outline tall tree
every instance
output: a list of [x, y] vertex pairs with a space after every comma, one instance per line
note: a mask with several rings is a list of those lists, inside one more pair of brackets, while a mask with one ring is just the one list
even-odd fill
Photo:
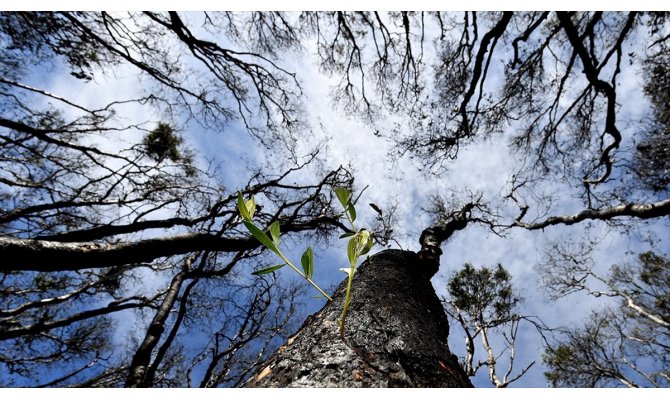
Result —
[[542, 271], [554, 298], [585, 291], [591, 296], [615, 300], [614, 304], [606, 305], [592, 313], [582, 326], [564, 330], [545, 350], [544, 360], [550, 369], [545, 374], [553, 386], [593, 387], [621, 386], [632, 387], [667, 387], [670, 383], [670, 372], [667, 367], [670, 360], [668, 330], [670, 326], [670, 264], [667, 258], [649, 252], [641, 254], [634, 265], [613, 265], [608, 275], [601, 275], [589, 262], [574, 262], [579, 257], [563, 247], [547, 263]]
[[[203, 123], [224, 125], [236, 116], [255, 135], [262, 129], [252, 125], [265, 110], [264, 132], [272, 132], [275, 124], [292, 124], [294, 115], [286, 115], [282, 123], [274, 120], [278, 106], [293, 110], [291, 77], [263, 56], [224, 48], [194, 38], [176, 13], [167, 14], [45, 13], [2, 13], [3, 71], [0, 94], [3, 110], [0, 119], [0, 218], [1, 286], [0, 337], [3, 348], [1, 363], [3, 385], [175, 386], [199, 380], [203, 362], [211, 362], [203, 386], [232, 385], [260, 360], [249, 356], [249, 347], [257, 351], [276, 346], [276, 335], [284, 335], [295, 315], [295, 296], [278, 296], [274, 284], [259, 292], [258, 285], [238, 285], [239, 272], [259, 255], [259, 245], [241, 232], [235, 204], [238, 191], [265, 199], [256, 216], [263, 225], [279, 219], [286, 234], [310, 231], [320, 236], [329, 225], [340, 226], [330, 205], [332, 198], [330, 186], [349, 187], [353, 179], [344, 168], [325, 173], [317, 182], [296, 184], [293, 177], [315, 161], [317, 151], [299, 158], [279, 172], [253, 171], [243, 187], [228, 189], [215, 178], [222, 171], [215, 164], [205, 168], [185, 143], [185, 131], [166, 121], [135, 123], [119, 117], [129, 105], [162, 110], [165, 116], [182, 113]], [[41, 68], [44, 64], [61, 62], [87, 86], [97, 73], [126, 64], [155, 81], [149, 92], [137, 98], [117, 98], [103, 105], [81, 104], [22, 81], [30, 75], [31, 62]], [[180, 360], [176, 348], [183, 345], [184, 331], [203, 321], [222, 323], [220, 330], [208, 332], [215, 341], [188, 353], [194, 360]], [[203, 82], [184, 72], [180, 54], [171, 52], [165, 42], [171, 34], [213, 73]], [[136, 320], [140, 329], [129, 333], [138, 343], [128, 342], [126, 351], [119, 351], [113, 336], [123, 319]], [[228, 94], [239, 104], [235, 107], [205, 92], [207, 86]], [[228, 301], [235, 292], [250, 293], [248, 301]], [[185, 375], [189, 361], [200, 367]], [[160, 281], [154, 289], [144, 287], [149, 280]], [[53, 376], [37, 373], [46, 369], [56, 371]], [[269, 297], [282, 298], [270, 305]]]
[[439, 249], [439, 245], [468, 222], [464, 218], [433, 227], [431, 234], [438, 242], [423, 242], [423, 249], [417, 253], [411, 251], [387, 250], [376, 254], [365, 261], [356, 275], [352, 292], [352, 299], [344, 333], [338, 333], [338, 318], [342, 318], [341, 307], [346, 291], [346, 281], [341, 283], [329, 303], [317, 313], [310, 317], [296, 334], [258, 369], [257, 374], [245, 383], [244, 387], [472, 387], [471, 383], [448, 346], [449, 325], [439, 300], [429, 280], [437, 270], [433, 251]]
[[[535, 360], [522, 367], [520, 371], [515, 371], [516, 341], [520, 324], [525, 321], [532, 323], [537, 327], [542, 327], [538, 322], [519, 314], [518, 305], [521, 299], [512, 286], [510, 273], [499, 263], [494, 270], [484, 267], [477, 269], [466, 263], [462, 270], [455, 273], [448, 281], [449, 298], [443, 300], [446, 312], [452, 320], [460, 325], [465, 335], [465, 355], [460, 362], [468, 376], [475, 376], [480, 368], [485, 367], [488, 371], [488, 378], [492, 385], [498, 388], [505, 388], [519, 379], [534, 365]], [[481, 360], [476, 354], [478, 336], [486, 356]], [[494, 336], [501, 336], [504, 346], [501, 351], [493, 343]], [[503, 373], [501, 365], [504, 361], [507, 365]]]
[[[530, 13], [465, 13], [461, 14], [421, 13], [334, 12], [301, 15], [301, 20], [316, 37], [318, 58], [322, 69], [339, 79], [332, 96], [346, 111], [357, 113], [377, 128], [377, 134], [394, 140], [399, 155], [415, 156], [430, 174], [444, 174], [464, 146], [491, 138], [498, 132], [510, 138], [510, 155], [518, 162], [508, 181], [508, 192], [489, 207], [482, 201], [479, 215], [467, 217], [489, 226], [496, 234], [504, 234], [514, 227], [537, 231], [556, 225], [571, 225], [590, 220], [603, 221], [617, 229], [628, 229], [639, 221], [666, 217], [670, 211], [663, 156], [665, 134], [638, 134], [647, 130], [647, 115], [631, 123], [621, 111], [621, 81], [626, 63], [647, 73], [644, 94], [651, 100], [652, 120], [663, 133], [665, 109], [663, 83], [668, 70], [662, 62], [669, 38], [665, 13], [538, 12]], [[431, 40], [436, 44], [438, 57], [428, 58], [424, 51]], [[284, 356], [277, 354], [273, 366], [286, 366]], [[641, 136], [644, 142], [633, 151], [629, 148]], [[564, 201], [566, 190], [578, 203]], [[435, 201], [432, 211], [447, 210]], [[389, 130], [388, 117], [395, 123], [387, 133], [376, 127]], [[644, 47], [651, 49], [646, 55], [635, 50]], [[321, 324], [324, 314], [310, 324]], [[267, 385], [277, 384], [270, 375]], [[437, 31], [439, 36], [430, 37], [428, 33]], [[426, 230], [420, 239], [430, 238]], [[279, 379], [286, 378], [282, 369]], [[265, 371], [272, 374], [270, 364]]]
[[[163, 386], [296, 385], [307, 382], [331, 385], [466, 386], [470, 384], [446, 345], [447, 321], [427, 279], [439, 269], [443, 243], [457, 231], [478, 224], [501, 236], [517, 230], [537, 231], [594, 220], [623, 231], [648, 220], [666, 221], [670, 210], [667, 181], [667, 13], [540, 12], [466, 13], [409, 12], [247, 13], [181, 13], [31, 12], [0, 14], [0, 105], [0, 346], [0, 371], [5, 385]], [[237, 210], [237, 195], [258, 198], [254, 222], [264, 230], [277, 221], [292, 238], [329, 238], [335, 232], [352, 233], [333, 205], [335, 188], [355, 189], [353, 175], [346, 167], [321, 168], [325, 157], [318, 149], [299, 150], [310, 132], [301, 79], [286, 54], [313, 48], [321, 70], [335, 78], [334, 103], [367, 122], [382, 137], [395, 144], [395, 155], [412, 157], [424, 171], [448, 181], [450, 164], [468, 146], [503, 136], [510, 147], [498, 149], [510, 162], [506, 193], [486, 199], [472, 187], [449, 203], [435, 197], [413, 205], [411, 210], [427, 209], [434, 222], [413, 239], [420, 251], [385, 252], [369, 260], [353, 282], [353, 301], [343, 342], [332, 329], [320, 331], [321, 325], [332, 327], [343, 289], [278, 353], [263, 365], [263, 357], [287, 333], [280, 327], [295, 315], [291, 289], [261, 280], [251, 286], [247, 272], [267, 264], [260, 243], [247, 234]], [[241, 162], [223, 148], [220, 159], [208, 162], [189, 148], [189, 136], [201, 127], [220, 131], [232, 148], [241, 128], [266, 149], [265, 160], [253, 165], [236, 181], [223, 173]], [[88, 102], [54, 93], [40, 76], [50, 68], [73, 75], [68, 82], [89, 89], [97, 78], [127, 70], [145, 84], [133, 96]], [[310, 360], [312, 373], [282, 354], [314, 353], [329, 348], [343, 360]], [[124, 317], [139, 322], [122, 352], [114, 345]], [[391, 242], [388, 210], [376, 207], [380, 224], [375, 240], [385, 245]], [[368, 319], [386, 306], [411, 323], [411, 339], [394, 315]], [[637, 71], [645, 74], [644, 84], [628, 93], [621, 80]], [[649, 113], [629, 116], [628, 101], [649, 102]], [[31, 376], [55, 365], [60, 374], [37, 383]], [[207, 324], [206, 341], [191, 343], [187, 335]], [[328, 369], [349, 359], [344, 376]], [[141, 109], [142, 121], [124, 115], [131, 109]], [[400, 338], [389, 346], [378, 346], [381, 337]], [[372, 287], [378, 295], [371, 300], [363, 294]], [[228, 302], [238, 288], [243, 300]]]

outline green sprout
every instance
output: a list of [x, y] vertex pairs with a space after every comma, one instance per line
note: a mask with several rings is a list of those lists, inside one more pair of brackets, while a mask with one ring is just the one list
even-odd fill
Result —
[[[302, 272], [279, 250], [280, 238], [280, 226], [278, 221], [273, 222], [268, 229], [270, 236], [253, 224], [252, 220], [256, 207], [253, 195], [249, 200], [244, 199], [242, 193], [238, 193], [238, 209], [243, 219], [243, 223], [252, 236], [257, 239], [260, 243], [280, 257], [283, 263], [254, 271], [253, 274], [258, 275], [271, 273], [287, 265], [311, 284], [323, 296], [329, 300], [333, 300], [312, 280], [314, 269], [313, 251], [310, 245], [301, 257]], [[347, 248], [349, 267], [340, 269], [348, 275], [346, 294], [342, 311], [338, 323], [340, 337], [344, 340], [345, 319], [351, 300], [351, 289], [358, 259], [369, 252], [373, 245], [372, 234], [365, 229], [357, 230], [355, 225], [356, 213], [350, 192], [344, 188], [335, 188], [335, 194], [344, 208], [343, 214], [347, 219], [351, 227], [351, 231], [341, 235], [340, 239], [349, 237]]]
[[344, 234], [340, 236], [340, 239], [350, 237], [347, 248], [348, 259], [350, 264], [348, 268], [341, 268], [348, 276], [347, 288], [341, 316], [339, 320], [339, 330], [340, 336], [344, 341], [345, 320], [351, 299], [351, 289], [358, 259], [369, 252], [373, 245], [373, 241], [372, 234], [365, 229], [357, 230], [355, 226], [356, 212], [352, 199], [351, 194], [347, 189], [341, 188], [337, 188], [335, 191], [336, 196], [344, 208], [344, 213], [351, 227], [352, 231]]
[[311, 246], [304, 252], [301, 258], [301, 264], [304, 271], [300, 271], [282, 252], [279, 248], [280, 240], [280, 225], [278, 221], [274, 221], [269, 228], [270, 237], [259, 228], [253, 224], [252, 219], [256, 209], [256, 205], [253, 196], [249, 200], [244, 200], [241, 191], [238, 195], [237, 207], [243, 219], [243, 223], [252, 236], [267, 248], [279, 256], [283, 263], [254, 271], [253, 275], [259, 275], [271, 273], [287, 265], [306, 280], [323, 296], [329, 300], [333, 300], [312, 280], [314, 269], [313, 252]]

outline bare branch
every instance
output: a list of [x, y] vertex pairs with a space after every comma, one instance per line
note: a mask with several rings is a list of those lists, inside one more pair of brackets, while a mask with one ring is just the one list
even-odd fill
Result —
[[228, 238], [210, 234], [183, 234], [168, 237], [140, 240], [135, 242], [107, 243], [83, 242], [63, 243], [39, 240], [20, 239], [0, 237], [0, 257], [4, 260], [0, 271], [53, 271], [76, 270], [91, 268], [101, 268], [133, 263], [149, 262], [157, 258], [189, 253], [202, 250], [229, 252], [234, 252], [253, 249], [259, 246], [258, 242], [249, 238]]
[[619, 217], [633, 217], [641, 219], [646, 219], [662, 217], [670, 214], [670, 198], [659, 202], [643, 204], [637, 203], [632, 203], [606, 208], [591, 210], [585, 210], [573, 215], [550, 217], [543, 221], [534, 223], [524, 223], [517, 219], [513, 225], [522, 227], [531, 230], [543, 229], [549, 226], [562, 224], [566, 225], [570, 225], [587, 220], [602, 220], [604, 221]]

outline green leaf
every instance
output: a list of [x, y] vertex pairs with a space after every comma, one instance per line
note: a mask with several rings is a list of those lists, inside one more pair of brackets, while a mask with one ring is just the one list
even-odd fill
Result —
[[244, 200], [241, 192], [238, 192], [238, 196], [237, 203], [238, 210], [242, 216], [242, 218], [246, 221], [251, 221], [251, 216], [250, 216]]
[[374, 244], [374, 242], [372, 236], [373, 235], [370, 235], [365, 245], [361, 251], [360, 255], [364, 255], [368, 253], [372, 248]]
[[313, 252], [311, 246], [303, 253], [301, 260], [301, 263], [306, 276], [309, 278], [311, 278], [313, 274]]
[[255, 238], [265, 246], [274, 252], [279, 255], [280, 254], [279, 250], [272, 240], [261, 230], [252, 223], [248, 221], [242, 221], [251, 234]]
[[349, 212], [349, 217], [352, 223], [356, 220], [356, 211], [354, 206], [352, 202], [350, 201], [349, 201], [347, 209], [348, 214]]
[[350, 232], [346, 232], [348, 233], [345, 233], [340, 236], [339, 235], [339, 239], [341, 239], [353, 236], [356, 233]]
[[355, 265], [357, 257], [356, 252], [357, 242], [358, 240], [356, 236], [354, 236], [350, 240], [349, 239], [347, 253], [348, 251], [348, 257], [351, 265]]
[[287, 264], [280, 264], [278, 265], [277, 265], [269, 267], [259, 270], [252, 272], [252, 275], [261, 275], [270, 273], [281, 268]]
[[363, 228], [359, 232], [358, 231], [356, 235], [358, 242], [358, 244], [357, 242], [359, 248], [363, 248], [364, 246], [367, 242], [370, 236], [370, 231], [367, 230]]
[[256, 206], [253, 194], [250, 199], [245, 201], [245, 205], [250, 217], [250, 221], [252, 219], [256, 209]]
[[351, 193], [345, 188], [335, 188], [335, 193], [338, 199], [344, 208], [346, 209], [349, 202], [349, 200]]
[[277, 246], [279, 245], [280, 232], [280, 228], [279, 223], [277, 220], [270, 225], [269, 229], [272, 239], [273, 243]]

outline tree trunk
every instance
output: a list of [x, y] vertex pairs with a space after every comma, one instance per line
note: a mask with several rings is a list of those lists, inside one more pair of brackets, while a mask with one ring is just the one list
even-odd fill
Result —
[[129, 370], [129, 374], [125, 383], [125, 387], [135, 388], [140, 387], [150, 387], [153, 379], [147, 379], [147, 369], [149, 369], [152, 355], [165, 329], [165, 325], [170, 313], [172, 310], [187, 274], [191, 262], [187, 259], [185, 268], [174, 276], [165, 297], [148, 328], [147, 332], [140, 346], [133, 356]]
[[429, 280], [432, 272], [413, 251], [386, 250], [371, 257], [360, 266], [354, 278], [351, 305], [346, 318], [345, 341], [339, 337], [337, 320], [340, 316], [346, 288], [346, 281], [339, 286], [331, 301], [318, 312], [308, 318], [300, 330], [258, 369], [258, 373], [242, 386], [249, 387], [472, 387], [471, 383], [448, 348], [447, 340], [449, 328], [447, 319], [440, 302]]

